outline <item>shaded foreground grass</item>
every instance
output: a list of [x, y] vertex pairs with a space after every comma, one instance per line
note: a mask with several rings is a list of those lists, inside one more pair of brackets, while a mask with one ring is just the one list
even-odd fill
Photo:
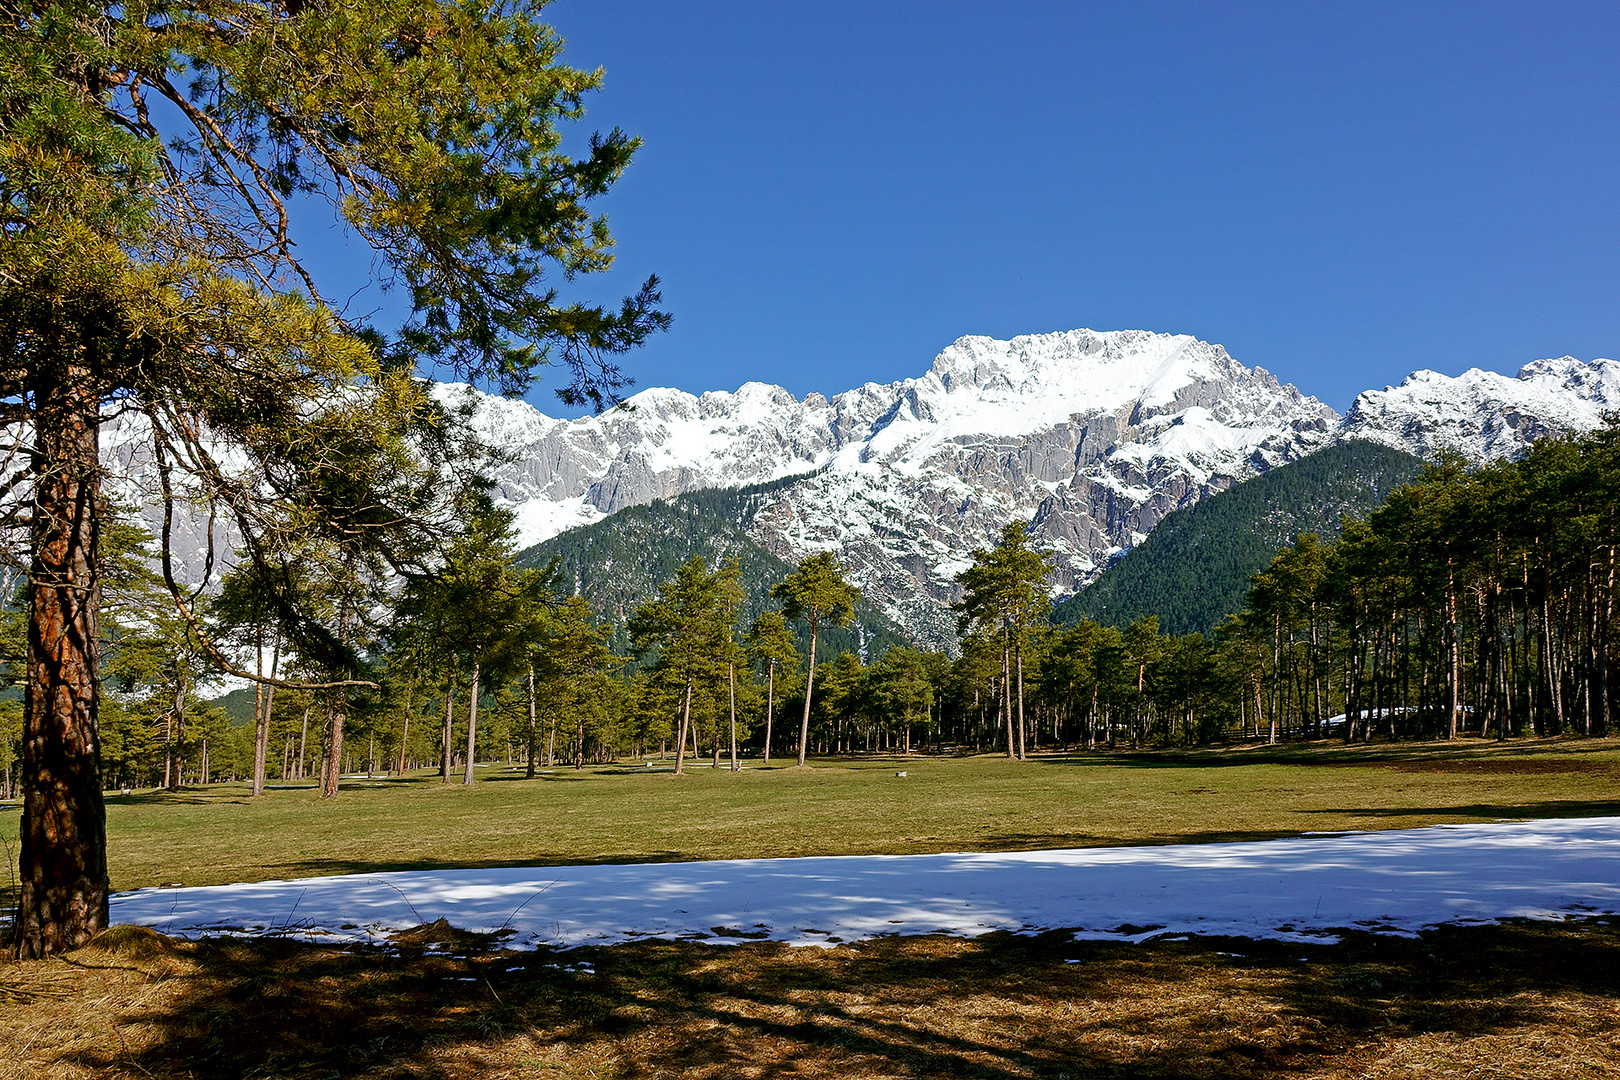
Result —
[[873, 853], [922, 853], [1261, 839], [1318, 831], [1379, 829], [1499, 819], [1620, 814], [1620, 748], [1611, 740], [1496, 743], [1466, 740], [1430, 745], [1258, 747], [1182, 754], [1048, 755], [1021, 764], [990, 756], [857, 759], [818, 762], [812, 769], [751, 768], [736, 774], [701, 767], [678, 779], [662, 764], [555, 770], [527, 782], [520, 769], [482, 768], [474, 786], [442, 785], [434, 776], [352, 781], [334, 802], [322, 803], [311, 789], [273, 790], [255, 801], [240, 784], [110, 797], [107, 809], [112, 883], [119, 890], [176, 882], [193, 885], [383, 870]]
[[1620, 1075], [1620, 927], [1610, 920], [1439, 929], [1415, 939], [1354, 937], [1331, 947], [1207, 938], [1130, 944], [1069, 941], [1068, 935], [890, 938], [826, 950], [760, 942], [730, 946], [652, 942], [551, 953], [501, 953], [457, 933], [419, 934], [392, 950], [334, 950], [272, 940], [176, 942], [131, 927], [114, 930], [106, 944], [59, 959], [0, 965], [0, 1077], [82, 1078], [277, 1077], [473, 1078], [526, 1077], [1208, 1077], [1538, 1077]]

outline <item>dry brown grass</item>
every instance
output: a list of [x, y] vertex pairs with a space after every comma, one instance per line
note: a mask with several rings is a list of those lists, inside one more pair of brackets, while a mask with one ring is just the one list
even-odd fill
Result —
[[442, 927], [414, 935], [393, 951], [343, 951], [272, 941], [173, 943], [144, 931], [60, 959], [0, 966], [0, 1077], [208, 1078], [799, 1077], [1595, 1077], [1620, 1075], [1620, 922], [1592, 922], [1441, 929], [1417, 939], [1358, 937], [1330, 947], [1208, 939], [1129, 944], [1072, 942], [1067, 935], [891, 938], [825, 950], [759, 942], [728, 947], [651, 941], [609, 948], [512, 954]]

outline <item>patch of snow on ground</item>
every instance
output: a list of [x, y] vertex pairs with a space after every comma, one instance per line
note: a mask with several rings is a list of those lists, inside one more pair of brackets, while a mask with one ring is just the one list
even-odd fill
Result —
[[1620, 912], [1620, 817], [1446, 826], [1241, 843], [903, 856], [861, 856], [383, 873], [207, 887], [145, 889], [112, 898], [112, 922], [143, 924], [176, 935], [242, 931], [287, 933], [329, 941], [362, 941], [442, 917], [458, 928], [480, 932], [511, 931], [512, 946], [608, 944], [639, 937], [706, 937], [718, 929], [799, 944], [934, 932], [973, 936], [987, 932], [1078, 928], [1080, 937], [1128, 939], [1183, 932], [1318, 941], [1345, 927], [1407, 933], [1438, 924]]

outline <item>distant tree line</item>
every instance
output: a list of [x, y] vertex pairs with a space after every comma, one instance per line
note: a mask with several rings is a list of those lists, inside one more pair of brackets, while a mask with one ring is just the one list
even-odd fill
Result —
[[[740, 560], [691, 557], [618, 626], [599, 616], [553, 563], [516, 566], [513, 521], [484, 494], [462, 494], [462, 529], [435, 573], [415, 576], [395, 593], [358, 594], [332, 559], [305, 558], [301, 609], [348, 604], [348, 653], [305, 645], [246, 565], [230, 573], [205, 612], [210, 635], [273, 680], [254, 688], [251, 721], [234, 724], [199, 692], [219, 674], [151, 567], [151, 537], [125, 513], [105, 531], [102, 754], [109, 789], [229, 781], [314, 783], [331, 795], [344, 774], [390, 774], [432, 767], [445, 782], [472, 783], [481, 764], [523, 764], [527, 774], [645, 755], [736, 769], [742, 759], [912, 751], [1000, 752], [1019, 759], [1039, 750], [1201, 745], [1243, 739], [1597, 735], [1614, 731], [1616, 545], [1620, 531], [1620, 428], [1583, 438], [1540, 440], [1522, 460], [1471, 467], [1452, 457], [1433, 464], [1331, 543], [1302, 533], [1253, 578], [1245, 607], [1206, 634], [1165, 635], [1152, 614], [1118, 628], [1089, 620], [1051, 625], [1045, 584], [1051, 568], [1015, 522], [960, 575], [960, 647], [955, 655], [896, 644], [871, 657], [825, 643], [829, 631], [849, 623], [859, 594], [831, 554], [814, 555], [781, 577], [773, 606], [746, 614]], [[0, 700], [0, 795], [15, 791], [21, 722], [17, 702]], [[13, 602], [0, 625], [0, 649], [11, 679], [21, 673], [23, 607]], [[333, 691], [297, 687], [333, 677], [332, 655], [348, 655], [356, 685]]]

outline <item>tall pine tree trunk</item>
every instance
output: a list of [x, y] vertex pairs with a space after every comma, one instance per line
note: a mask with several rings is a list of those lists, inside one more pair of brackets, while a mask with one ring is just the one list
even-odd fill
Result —
[[[344, 690], [339, 688], [332, 691], [329, 700], [329, 725], [328, 744], [329, 752], [327, 766], [323, 773], [321, 794], [323, 799], [333, 798], [337, 794], [343, 761], [342, 756], [347, 705]], [[346, 597], [339, 601], [339, 641], [346, 646], [349, 641], [351, 611]]]
[[480, 676], [481, 672], [480, 662], [476, 660], [473, 664], [468, 711], [468, 730], [463, 785], [473, 784], [473, 776]]
[[537, 730], [535, 679], [534, 667], [532, 661], [528, 664], [527, 705], [528, 734], [526, 779], [534, 779], [536, 774]]
[[683, 771], [686, 739], [689, 724], [693, 686], [689, 675], [686, 682], [683, 708], [677, 742], [677, 752], [675, 770], [675, 775], [681, 775]]
[[774, 671], [776, 664], [775, 658], [768, 658], [767, 663], [767, 696], [766, 725], [764, 745], [764, 763], [768, 766], [770, 759], [773, 715], [774, 709]]
[[1016, 759], [1017, 753], [1015, 742], [1014, 723], [1011, 699], [1011, 673], [1010, 646], [1004, 631], [1003, 662], [1001, 676], [1000, 706], [1004, 724], [1006, 739], [1006, 756], [1010, 759]]
[[1017, 689], [1017, 701], [1019, 748], [1018, 756], [1019, 760], [1025, 760], [1027, 755], [1026, 745], [1027, 733], [1024, 704], [1024, 686], [1021, 643], [1015, 646]]
[[309, 722], [309, 717], [312, 709], [313, 699], [306, 700], [306, 705], [303, 711], [298, 749], [298, 758], [296, 768], [296, 779], [301, 780], [306, 777], [307, 753], [307, 742]]
[[328, 755], [322, 775], [321, 798], [328, 799], [335, 797], [338, 791], [341, 771], [344, 731], [346, 719], [346, 711], [341, 690], [330, 691], [328, 710]]
[[798, 752], [798, 766], [803, 767], [806, 763], [811, 700], [816, 654], [817, 626], [816, 621], [812, 618], [808, 670]]
[[[264, 777], [267, 766], [267, 727], [263, 703], [265, 683], [255, 681], [254, 751], [251, 795], [257, 797], [264, 793], [265, 781]], [[256, 634], [255, 647], [255, 673], [262, 678], [263, 674], [262, 634]]]
[[[269, 735], [275, 686], [257, 682], [255, 689], [256, 705], [252, 795], [259, 796], [264, 793], [266, 782]], [[271, 678], [276, 678], [279, 661], [280, 632], [275, 635], [270, 673]], [[263, 675], [262, 640], [256, 643], [256, 672]]]
[[738, 771], [736, 717], [735, 667], [734, 662], [728, 665], [729, 690], [730, 698], [730, 769], [734, 772]]
[[98, 627], [100, 596], [99, 561], [99, 403], [92, 371], [82, 363], [71, 363], [43, 374], [33, 388], [36, 405], [31, 462], [34, 479], [32, 514], [28, 645], [21, 762], [22, 802], [19, 906], [16, 923], [17, 954], [25, 959], [75, 949], [108, 924], [105, 812], [100, 774]]
[[453, 670], [447, 679], [442, 740], [441, 782], [448, 784], [450, 780], [451, 759], [452, 753], [453, 719], [454, 674]]
[[402, 775], [405, 771], [407, 747], [409, 737], [410, 719], [414, 701], [414, 690], [416, 679], [415, 672], [408, 682], [402, 717], [402, 724], [397, 764], [393, 771], [398, 775]]

